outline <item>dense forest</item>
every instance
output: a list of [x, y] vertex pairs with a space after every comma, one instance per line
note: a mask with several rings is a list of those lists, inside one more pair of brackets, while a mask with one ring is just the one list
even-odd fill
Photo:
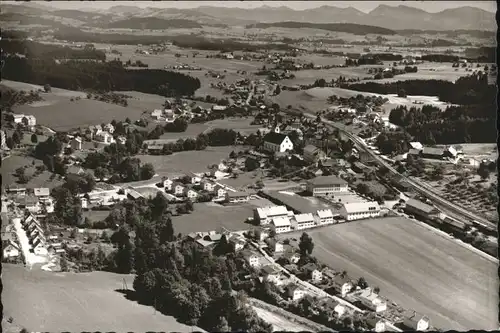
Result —
[[43, 85], [48, 84], [54, 87], [73, 90], [118, 91], [136, 91], [161, 95], [166, 97], [179, 96], [191, 96], [200, 86], [199, 79], [180, 73], [154, 69], [126, 69], [120, 61], [112, 61], [104, 63], [100, 63], [93, 61], [79, 61], [73, 60], [57, 63], [51, 59], [29, 59], [16, 56], [8, 56], [4, 58], [5, 63], [2, 73], [3, 78], [11, 80]]
[[12, 32], [7, 35], [13, 39], [5, 39], [6, 37], [2, 34], [3, 38], [0, 42], [1, 47], [4, 54], [16, 55], [15, 54], [23, 55], [27, 58], [59, 59], [91, 59], [103, 61], [107, 59], [104, 51], [98, 50], [96, 49], [90, 44], [81, 49], [76, 49], [65, 46], [46, 44], [31, 41], [16, 39], [24, 36], [16, 32]]
[[384, 94], [398, 94], [403, 90], [408, 95], [438, 96], [441, 101], [457, 104], [469, 105], [478, 104], [486, 104], [490, 105], [495, 101], [496, 95], [496, 86], [488, 84], [487, 74], [480, 72], [469, 76], [459, 78], [455, 83], [443, 80], [410, 80], [385, 83], [368, 82], [362, 83], [345, 84], [341, 87], [357, 91]]
[[415, 140], [427, 145], [440, 144], [469, 143], [493, 143], [497, 139], [495, 106], [488, 107], [475, 105], [463, 106], [453, 106], [447, 107], [445, 111], [431, 105], [425, 105], [420, 109], [413, 107], [399, 106], [391, 111], [389, 118], [390, 122], [404, 128]]
[[252, 24], [245, 27], [249, 28], [258, 28], [265, 29], [271, 27], [296, 28], [306, 28], [319, 29], [331, 31], [349, 33], [357, 35], [366, 35], [370, 34], [387, 35], [394, 35], [397, 33], [392, 30], [380, 27], [374, 26], [364, 25], [348, 23], [313, 23], [303, 22], [285, 21], [287, 22], [263, 23]]

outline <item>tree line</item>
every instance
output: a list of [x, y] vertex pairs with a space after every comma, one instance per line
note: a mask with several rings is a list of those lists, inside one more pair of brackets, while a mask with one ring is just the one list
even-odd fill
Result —
[[370, 82], [345, 84], [341, 87], [353, 90], [358, 91], [382, 94], [398, 94], [403, 89], [407, 95], [413, 95], [438, 96], [441, 101], [457, 104], [471, 105], [472, 104], [486, 104], [490, 105], [495, 100], [496, 94], [496, 86], [488, 84], [487, 73], [479, 72], [471, 75], [459, 78], [455, 83], [443, 80], [412, 80], [383, 83]]
[[55, 87], [72, 90], [118, 91], [137, 91], [145, 93], [157, 94], [165, 97], [180, 96], [191, 96], [200, 86], [200, 80], [181, 73], [154, 69], [125, 69], [121, 61], [112, 61], [101, 63], [91, 61], [85, 62], [72, 60], [58, 63], [53, 59], [34, 59], [9, 55], [4, 58], [5, 64], [2, 72], [3, 78], [11, 80], [43, 85], [48, 84]]
[[1, 44], [4, 53], [14, 55], [16, 54], [23, 55], [27, 58], [50, 59], [92, 59], [102, 61], [106, 61], [106, 56], [104, 51], [98, 50], [91, 45], [86, 45], [84, 48], [76, 49], [65, 46], [46, 44], [32, 41], [15, 39], [2, 39]]

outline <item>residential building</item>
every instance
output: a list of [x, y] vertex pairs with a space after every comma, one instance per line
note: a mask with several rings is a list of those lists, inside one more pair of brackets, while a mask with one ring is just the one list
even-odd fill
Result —
[[322, 281], [323, 277], [323, 276], [322, 272], [318, 270], [316, 265], [312, 263], [309, 263], [305, 265], [301, 268], [306, 271], [307, 277], [307, 278], [311, 279], [314, 283], [318, 283]]
[[317, 162], [319, 161], [327, 158], [327, 156], [325, 152], [313, 145], [308, 145], [304, 147], [303, 152], [303, 156], [305, 160], [312, 163], [313, 162]]
[[0, 148], [3, 149], [6, 147], [6, 134], [4, 130], [0, 130]]
[[50, 199], [50, 192], [49, 188], [34, 188], [34, 194], [36, 198], [40, 201], [44, 202]]
[[33, 253], [36, 255], [47, 255], [48, 252], [46, 246], [45, 248], [45, 243], [42, 239], [38, 238], [36, 238], [33, 240], [32, 247]]
[[163, 180], [163, 187], [166, 189], [164, 190], [170, 191], [172, 190], [173, 180], [172, 180], [168, 178], [167, 178]]
[[310, 228], [315, 226], [314, 218], [312, 214], [310, 213], [305, 213], [303, 214], [298, 214], [294, 216], [294, 221], [296, 225], [296, 229], [300, 230], [303, 229]]
[[192, 189], [191, 189], [185, 186], [183, 194], [188, 198], [193, 201], [195, 201], [197, 199], [198, 195], [198, 193]]
[[260, 266], [260, 262], [259, 257], [257, 254], [252, 251], [248, 250], [243, 250], [242, 253], [243, 256], [247, 262], [250, 266], [256, 268]]
[[421, 150], [419, 151], [423, 150], [424, 147], [423, 146], [420, 142], [410, 142], [410, 145], [412, 149]]
[[22, 122], [25, 126], [30, 127], [36, 126], [36, 118], [32, 115], [27, 115], [22, 118]]
[[239, 237], [235, 236], [231, 236], [228, 240], [229, 243], [233, 245], [234, 251], [237, 252], [243, 249], [246, 243], [245, 240]]
[[163, 114], [163, 110], [159, 109], [155, 109], [151, 114], [151, 117], [157, 119], [157, 120], [161, 118]]
[[279, 280], [280, 276], [280, 272], [277, 268], [272, 265], [267, 265], [263, 267], [262, 268], [262, 272], [264, 276], [264, 281], [266, 281], [270, 282], [274, 284], [277, 284]]
[[214, 192], [215, 190], [216, 184], [210, 181], [203, 180], [201, 183], [202, 186], [205, 191]]
[[269, 248], [273, 253], [281, 253], [285, 250], [284, 249], [283, 243], [280, 242], [275, 239], [273, 239], [269, 238], [265, 241]]
[[147, 145], [147, 150], [149, 154], [160, 154], [163, 150], [163, 144], [149, 143]]
[[215, 105], [212, 106], [212, 111], [215, 112], [221, 112], [226, 110], [227, 108], [227, 106]]
[[183, 184], [176, 182], [174, 183], [173, 183], [172, 187], [174, 195], [178, 196], [182, 196], [183, 195], [185, 186]]
[[380, 205], [376, 202], [354, 202], [350, 203], [344, 203], [340, 211], [340, 215], [348, 221], [366, 218], [372, 218], [380, 216]]
[[300, 258], [300, 254], [292, 250], [287, 250], [283, 255], [283, 257], [287, 258], [290, 262], [292, 264], [296, 264], [299, 262]]
[[291, 284], [286, 287], [288, 297], [294, 301], [298, 301], [304, 297], [305, 295], [305, 291], [300, 288], [296, 285], [295, 284]]
[[344, 297], [352, 290], [353, 286], [352, 282], [348, 276], [343, 276], [342, 274], [338, 274], [333, 280], [334, 288], [342, 297]]
[[24, 206], [25, 209], [32, 213], [37, 213], [40, 211], [41, 207], [37, 198], [33, 196], [26, 196], [24, 199], [24, 203], [19, 205], [21, 206], [19, 207]]
[[387, 310], [387, 303], [382, 299], [369, 287], [364, 290], [357, 296], [362, 305], [372, 311], [377, 312], [381, 312]]
[[[102, 132], [98, 132], [95, 136], [95, 140], [102, 143], [109, 144], [113, 143], [114, 140], [112, 136], [108, 132], [100, 131]], [[148, 148], [149, 150], [149, 147]]]
[[115, 127], [110, 123], [109, 123], [104, 126], [103, 130], [111, 134], [113, 134], [115, 129]]
[[241, 191], [236, 192], [228, 191], [226, 194], [226, 200], [230, 203], [240, 203], [247, 202], [249, 199], [249, 194], [245, 192], [239, 192]]
[[414, 331], [425, 331], [429, 328], [430, 324], [430, 319], [426, 316], [425, 316], [414, 311], [407, 311], [403, 314], [404, 320], [401, 326], [402, 326], [406, 329], [410, 329]]
[[18, 124], [23, 122], [23, 120], [25, 117], [25, 115], [23, 114], [12, 114], [14, 121], [14, 123]]
[[336, 301], [331, 298], [327, 298], [325, 301], [325, 303], [323, 305], [324, 308], [327, 308], [333, 310], [337, 315], [337, 317], [339, 317], [343, 316], [346, 312], [346, 307], [338, 302], [339, 301]]
[[284, 134], [274, 132], [270, 132], [264, 136], [263, 141], [263, 149], [270, 152], [278, 152], [282, 153], [293, 150], [294, 146], [292, 142], [288, 136]]
[[191, 174], [193, 175], [190, 175], [190, 178], [191, 184], [200, 184], [202, 180], [202, 177], [199, 176], [195, 174]]
[[288, 211], [286, 207], [284, 206], [268, 206], [266, 207], [261, 207], [254, 209], [254, 220], [260, 224], [261, 225], [265, 225], [269, 224], [272, 220], [273, 218], [280, 217], [288, 217]]
[[19, 256], [20, 254], [20, 246], [13, 241], [12, 239], [7, 239], [9, 240], [3, 241], [2, 240], [3, 258], [15, 258]]
[[88, 207], [88, 202], [87, 198], [81, 197], [80, 199], [81, 203], [81, 207], [84, 209], [87, 209]]
[[317, 213], [319, 219], [319, 223], [320, 225], [331, 224], [334, 222], [333, 215], [332, 211], [330, 209], [326, 209], [324, 210], [318, 210]]
[[70, 147], [74, 150], [81, 150], [82, 148], [82, 139], [79, 137], [74, 137], [70, 142]]
[[223, 187], [219, 185], [216, 185], [215, 188], [215, 193], [218, 198], [224, 198], [226, 196], [227, 190]]
[[27, 191], [25, 187], [23, 187], [16, 185], [12, 185], [7, 188], [7, 193], [15, 194], [19, 196], [22, 196], [26, 195], [26, 191]]
[[291, 231], [290, 217], [286, 216], [279, 216], [281, 217], [277, 217], [273, 218], [271, 224], [277, 234]]
[[415, 199], [410, 199], [406, 202], [404, 210], [407, 214], [411, 214], [423, 219], [429, 219], [435, 217], [437, 217], [439, 213], [438, 209], [434, 207]]
[[365, 320], [367, 324], [369, 329], [372, 331], [378, 332], [382, 332], [386, 331], [385, 319], [376, 316], [375, 314], [371, 313], [371, 314], [367, 316]]
[[309, 180], [306, 184], [306, 190], [314, 196], [330, 196], [341, 193], [348, 193], [348, 183], [344, 180], [334, 176], [321, 176]]

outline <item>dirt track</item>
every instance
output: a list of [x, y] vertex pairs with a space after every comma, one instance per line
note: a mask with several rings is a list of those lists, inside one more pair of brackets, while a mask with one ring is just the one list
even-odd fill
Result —
[[386, 219], [368, 220], [316, 229], [308, 233], [313, 237], [315, 245], [313, 253], [319, 260], [337, 270], [346, 270], [351, 277], [358, 278], [363, 275], [370, 285], [380, 287], [382, 296], [387, 297], [405, 308], [413, 309], [429, 316], [432, 324], [438, 328], [459, 330], [478, 329], [492, 330], [498, 327], [497, 320], [498, 292], [497, 264], [484, 258], [460, 245], [408, 220], [400, 218], [388, 218]]

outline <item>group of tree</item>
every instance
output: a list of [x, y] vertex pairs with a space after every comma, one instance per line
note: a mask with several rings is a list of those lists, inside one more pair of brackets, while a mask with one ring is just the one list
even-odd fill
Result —
[[3, 110], [10, 111], [14, 105], [21, 105], [30, 104], [37, 101], [41, 101], [44, 99], [40, 95], [40, 91], [32, 90], [28, 92], [22, 90], [18, 91], [2, 85], [0, 85], [0, 94], [1, 92], [0, 101], [0, 106]]
[[403, 127], [406, 132], [413, 136], [414, 140], [429, 145], [440, 144], [465, 143], [491, 143], [496, 141], [497, 134], [495, 128], [495, 113], [490, 110], [494, 110], [486, 104], [482, 105], [449, 106], [443, 111], [438, 107], [425, 104], [422, 108], [399, 106], [390, 112], [389, 121], [394, 124]]
[[409, 143], [412, 137], [405, 131], [400, 130], [398, 131], [385, 131], [379, 134], [376, 139], [376, 145], [382, 154], [387, 155], [395, 155], [404, 153], [409, 150]]
[[40, 58], [42, 59], [26, 58], [15, 55], [7, 55], [4, 59], [5, 63], [2, 74], [5, 79], [38, 84], [49, 84], [55, 87], [73, 90], [120, 91], [136, 91], [161, 95], [166, 97], [177, 96], [191, 96], [200, 86], [200, 80], [181, 73], [155, 69], [126, 69], [120, 61], [99, 62], [70, 60], [60, 63], [52, 59]]

